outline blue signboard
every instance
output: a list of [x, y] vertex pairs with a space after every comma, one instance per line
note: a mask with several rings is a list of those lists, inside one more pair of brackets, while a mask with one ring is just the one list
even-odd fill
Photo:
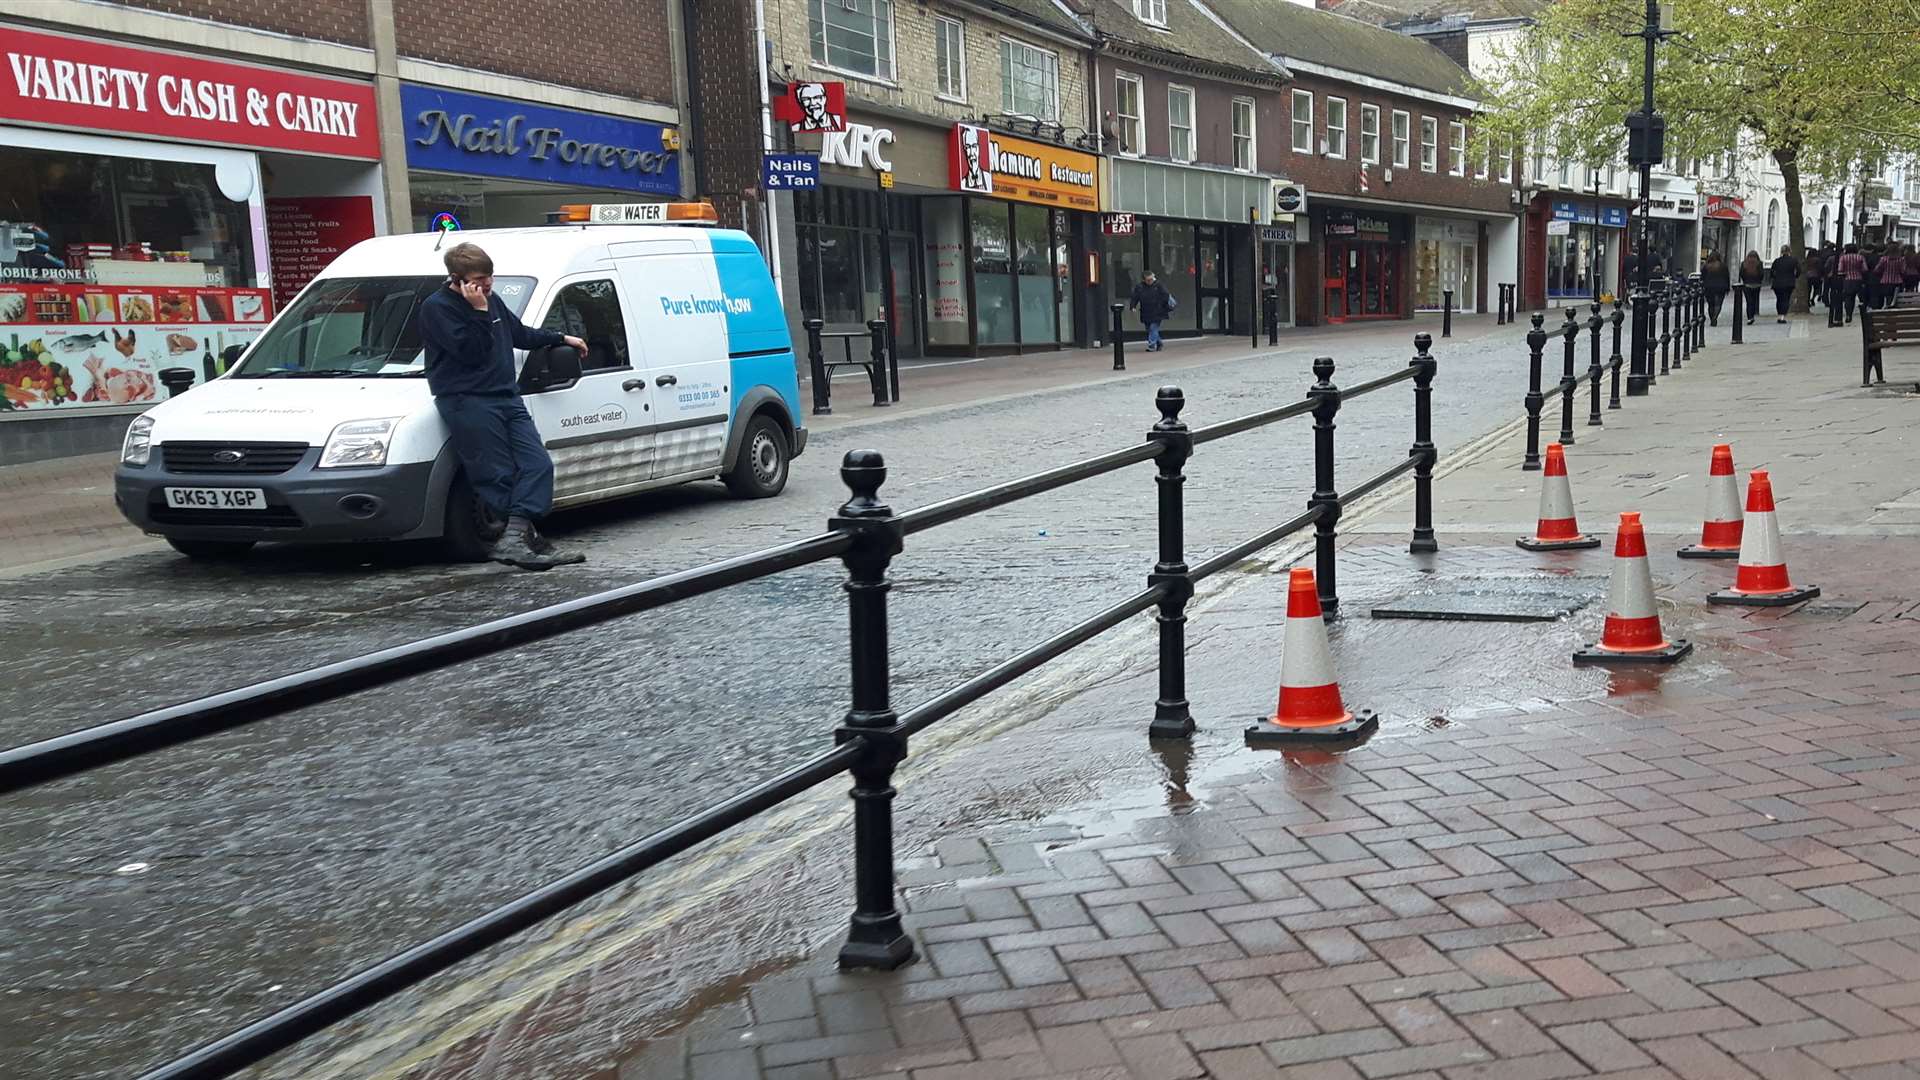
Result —
[[763, 188], [767, 190], [810, 189], [818, 187], [820, 171], [819, 155], [808, 153], [765, 153], [763, 167]]
[[[1562, 200], [1553, 202], [1553, 219], [1587, 224], [1596, 224], [1593, 205]], [[1614, 207], [1601, 207], [1598, 224], [1607, 227], [1625, 228], [1627, 224], [1627, 212], [1624, 208]]]
[[667, 147], [668, 129], [660, 124], [404, 83], [401, 92], [409, 168], [498, 177], [670, 196], [680, 195], [679, 154]]

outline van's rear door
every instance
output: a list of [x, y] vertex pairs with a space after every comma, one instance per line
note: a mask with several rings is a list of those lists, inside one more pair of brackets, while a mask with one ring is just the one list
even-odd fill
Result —
[[654, 413], [654, 478], [717, 473], [726, 444], [731, 397], [726, 321], [726, 298], [721, 290], [712, 253], [693, 237], [612, 244], [615, 265], [632, 306], [634, 339], [644, 358], [642, 375], [652, 387]]

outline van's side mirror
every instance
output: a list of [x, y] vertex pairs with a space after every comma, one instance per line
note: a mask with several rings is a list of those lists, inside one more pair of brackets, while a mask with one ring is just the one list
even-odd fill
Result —
[[581, 355], [570, 346], [561, 345], [540, 348], [530, 351], [521, 371], [519, 383], [521, 393], [526, 394], [546, 392], [571, 387], [582, 375]]

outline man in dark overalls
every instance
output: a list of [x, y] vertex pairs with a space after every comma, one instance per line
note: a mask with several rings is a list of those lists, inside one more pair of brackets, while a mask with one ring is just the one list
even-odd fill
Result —
[[512, 350], [567, 345], [585, 355], [588, 348], [582, 339], [524, 325], [492, 291], [493, 262], [486, 252], [473, 243], [460, 243], [443, 255], [450, 279], [421, 305], [417, 322], [425, 349], [427, 380], [472, 489], [493, 517], [507, 522], [490, 555], [491, 559], [528, 570], [584, 561], [584, 555], [559, 553], [537, 531], [537, 522], [551, 510], [554, 468], [537, 428], [519, 396]]

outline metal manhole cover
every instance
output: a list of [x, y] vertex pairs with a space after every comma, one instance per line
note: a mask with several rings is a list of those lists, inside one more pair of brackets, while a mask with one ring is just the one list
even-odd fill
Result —
[[1456, 587], [1453, 591], [1407, 595], [1371, 609], [1374, 619], [1418, 619], [1452, 621], [1492, 621], [1537, 622], [1555, 621], [1587, 606], [1604, 595], [1605, 579], [1523, 579], [1495, 580], [1484, 579]]

